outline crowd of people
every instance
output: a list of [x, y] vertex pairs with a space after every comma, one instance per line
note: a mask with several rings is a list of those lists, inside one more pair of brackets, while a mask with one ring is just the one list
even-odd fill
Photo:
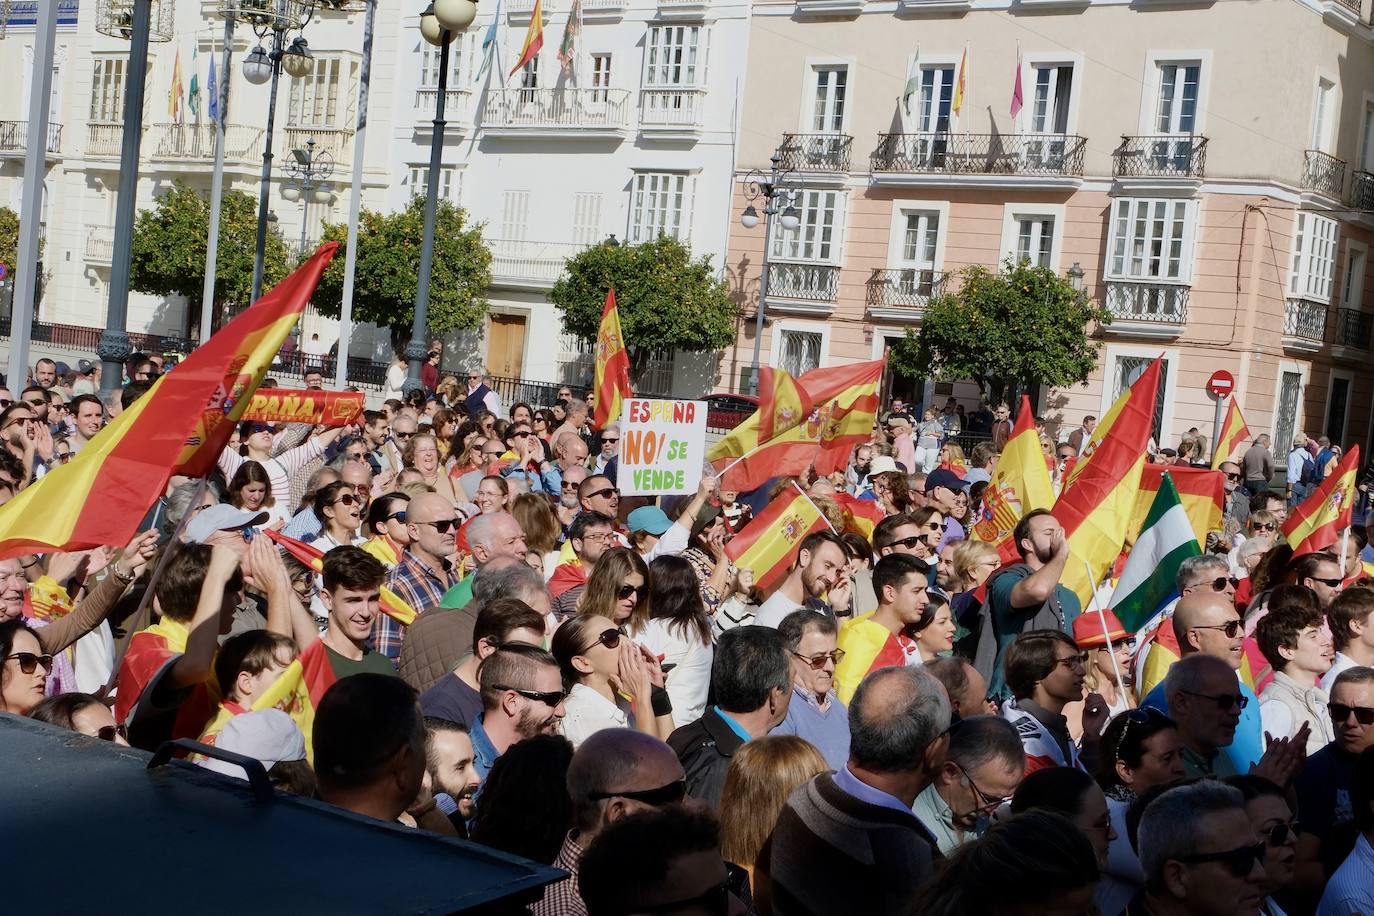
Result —
[[[617, 487], [619, 427], [590, 428], [590, 399], [565, 386], [549, 405], [505, 404], [481, 370], [441, 379], [434, 359], [424, 389], [386, 400], [345, 427], [243, 421], [207, 480], [172, 479], [128, 544], [0, 559], [0, 710], [100, 739], [147, 749], [184, 737], [259, 760], [276, 786], [363, 815], [473, 841], [566, 870], [527, 905], [529, 914], [752, 913], [1356, 914], [1374, 912], [1374, 593], [1364, 576], [1374, 551], [1360, 526], [1324, 551], [1294, 556], [1278, 531], [1289, 510], [1332, 470], [1330, 445], [1301, 438], [1280, 491], [1264, 435], [1226, 464], [1224, 520], [1176, 574], [1177, 595], [1152, 633], [1129, 632], [1097, 596], [1086, 602], [1061, 582], [1070, 548], [1052, 510], [1027, 511], [1014, 529], [1012, 561], [970, 533], [1012, 425], [1006, 404], [918, 411], [890, 402], [840, 473], [778, 480], [754, 494], [724, 491], [709, 472], [693, 494], [623, 497]], [[167, 367], [139, 356], [115, 398], [95, 397], [91, 368], [40, 361], [18, 399], [0, 388], [0, 505], [70, 459]], [[778, 586], [764, 595], [724, 549], [777, 492], [796, 485], [829, 522], [802, 540]], [[1092, 417], [1042, 446], [1055, 479], [1092, 444]], [[271, 693], [290, 670], [304, 671], [314, 712], [309, 731]], [[1191, 463], [1207, 452], [1196, 436], [1155, 454], [1165, 463]], [[865, 527], [845, 505], [868, 500], [882, 519]], [[243, 768], [209, 756], [197, 762], [232, 779]], [[321, 372], [307, 365], [306, 386], [323, 387]]]

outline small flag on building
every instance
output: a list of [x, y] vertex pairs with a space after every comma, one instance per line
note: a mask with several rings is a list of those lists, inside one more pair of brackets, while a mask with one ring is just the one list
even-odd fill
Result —
[[956, 78], [951, 110], [954, 116], [960, 115], [965, 100], [968, 57], [967, 46], [963, 53]]
[[1022, 64], [1021, 56], [1018, 50], [1013, 89], [1010, 107], [1010, 115], [1015, 118], [1023, 107]]
[[582, 7], [581, 0], [573, 0], [557, 56], [562, 66], [564, 73], [570, 77], [573, 75], [578, 43], [580, 39], [582, 28]]
[[182, 97], [184, 90], [179, 48], [178, 47], [174, 61], [174, 66], [168, 98], [168, 111], [170, 120], [177, 123], [181, 122], [182, 110]]
[[190, 111], [198, 124], [201, 119], [201, 91], [198, 67], [198, 49], [193, 47], [191, 66], [192, 74], [190, 79], [188, 101]]
[[535, 2], [530, 21], [518, 60], [508, 76], [512, 76], [537, 57], [543, 42], [543, 25], [542, 0], [535, 0]]

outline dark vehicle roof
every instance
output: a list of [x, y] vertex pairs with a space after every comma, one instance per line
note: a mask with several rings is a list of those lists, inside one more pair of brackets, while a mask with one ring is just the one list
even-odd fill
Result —
[[[0, 712], [0, 810], [12, 828], [12, 849], [27, 848], [11, 864], [21, 870], [26, 860], [33, 869], [5, 883], [5, 912], [113, 913], [186, 911], [198, 914], [289, 913], [369, 914], [524, 913], [509, 906], [538, 896], [540, 887], [563, 876], [562, 871], [473, 844], [354, 815], [323, 803], [279, 793], [258, 802], [249, 784], [176, 759], [150, 771], [148, 754]], [[66, 837], [62, 849], [46, 848], [44, 838]], [[33, 844], [19, 840], [29, 830]]]

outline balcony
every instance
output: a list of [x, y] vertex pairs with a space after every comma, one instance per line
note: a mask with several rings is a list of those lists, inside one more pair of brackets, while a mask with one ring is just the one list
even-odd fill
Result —
[[1081, 183], [1085, 138], [1076, 135], [1058, 134], [976, 134], [928, 132], [879, 134], [878, 146], [869, 157], [874, 183], [881, 185], [929, 185], [978, 184], [996, 187], [1051, 187], [1074, 188]]
[[1336, 312], [1332, 353], [1335, 358], [1352, 361], [1363, 362], [1368, 359], [1371, 339], [1371, 332], [1374, 328], [1374, 316], [1357, 308], [1340, 307]]
[[[24, 121], [0, 121], [0, 158], [22, 158], [28, 150], [28, 123]], [[48, 140], [45, 152], [51, 154], [61, 153], [63, 125], [50, 123], [48, 127]]]
[[1338, 201], [1343, 199], [1344, 182], [1346, 167], [1345, 161], [1322, 151], [1307, 149], [1304, 153], [1304, 164], [1302, 180], [1303, 190], [1314, 192], [1330, 199]]
[[1362, 0], [1324, 0], [1320, 5], [1323, 18], [1329, 24], [1348, 34], [1368, 35], [1366, 24], [1362, 17]]
[[769, 262], [766, 295], [768, 307], [774, 311], [787, 312], [816, 316], [827, 316], [831, 313], [838, 294], [839, 266], [774, 260]]
[[575, 88], [571, 89], [501, 89], [488, 91], [481, 129], [489, 136], [522, 137], [538, 137], [554, 139], [587, 138], [621, 138], [628, 127], [630, 90]]
[[676, 19], [702, 19], [709, 9], [709, 0], [657, 0], [657, 18], [661, 20]]
[[[430, 130], [435, 116], [438, 98], [438, 87], [421, 87], [416, 90], [414, 107], [417, 127], [423, 130]], [[470, 91], [462, 88], [446, 88], [445, 93], [445, 117], [450, 123], [460, 120], [466, 122], [469, 115], [467, 107]]]
[[1121, 144], [1112, 154], [1115, 160], [1114, 175], [1119, 178], [1201, 179], [1204, 175], [1208, 138], [1194, 135], [1171, 135], [1137, 136], [1123, 135]]
[[701, 131], [706, 95], [705, 90], [693, 88], [643, 89], [640, 94], [640, 133], [662, 139], [695, 140]]
[[[216, 133], [215, 124], [211, 122], [199, 124], [157, 124], [152, 127], [143, 146], [145, 153], [153, 162], [174, 166], [180, 165], [205, 166], [212, 165], [215, 157]], [[260, 166], [265, 129], [246, 125], [227, 124], [225, 130], [224, 158], [227, 167], [254, 169]]]
[[85, 245], [85, 260], [90, 264], [98, 266], [109, 266], [112, 262], [114, 227], [95, 226], [89, 228]]
[[1286, 349], [1303, 352], [1314, 352], [1320, 349], [1324, 343], [1328, 306], [1324, 303], [1296, 296], [1289, 296], [1286, 300], [1283, 344]]
[[324, 125], [318, 126], [293, 125], [285, 128], [284, 137], [276, 141], [280, 156], [289, 155], [290, 150], [298, 148], [304, 150], [309, 140], [315, 141], [314, 154], [329, 153], [336, 165], [350, 165], [352, 160], [354, 130], [350, 128], [341, 128]]
[[866, 301], [869, 316], [876, 319], [907, 321], [920, 320], [930, 299], [943, 294], [948, 273], [931, 270], [914, 268], [899, 268], [895, 269], [875, 269], [866, 285], [867, 289]]
[[517, 240], [487, 239], [492, 256], [490, 267], [493, 286], [522, 289], [550, 289], [563, 273], [566, 261], [587, 247], [579, 244]]
[[[584, 21], [598, 21], [615, 20], [622, 17], [628, 5], [628, 0], [585, 0], [582, 4], [582, 14]], [[527, 24], [531, 16], [535, 0], [512, 0], [506, 7], [508, 19], [512, 24]], [[570, 10], [570, 3], [556, 2], [544, 4], [543, 8], [547, 23], [550, 16], [557, 14], [567, 14]]]
[[1374, 211], [1374, 175], [1367, 171], [1360, 170], [1352, 173], [1351, 182], [1350, 205], [1352, 209], [1364, 211]]
[[1107, 294], [1104, 306], [1113, 319], [1105, 329], [1107, 333], [1129, 337], [1174, 339], [1181, 335], [1187, 321], [1187, 305], [1190, 289], [1188, 285], [1154, 282], [1141, 280], [1109, 279], [1107, 283]]
[[88, 159], [119, 159], [124, 127], [122, 123], [88, 122], [85, 155]]
[[781, 160], [780, 169], [790, 172], [843, 174], [849, 172], [852, 141], [852, 136], [837, 134], [790, 134], [784, 134], [784, 139], [778, 150]]

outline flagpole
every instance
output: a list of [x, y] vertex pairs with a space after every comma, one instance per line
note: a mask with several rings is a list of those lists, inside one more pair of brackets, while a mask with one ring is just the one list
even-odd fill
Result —
[[825, 523], [832, 533], [838, 536], [839, 532], [834, 527], [826, 516], [809, 496], [806, 492], [801, 489], [794, 478], [790, 481], [794, 488], [811, 506]]
[[1119, 693], [1119, 697], [1124, 698], [1126, 694], [1123, 676], [1116, 658], [1110, 635], [1109, 629], [1098, 593], [1096, 582], [1087, 559], [1082, 559], [1089, 582], [1094, 586], [1092, 592], [1092, 604], [1101, 624]]
[[212, 335], [214, 292], [216, 277], [220, 216], [223, 191], [225, 147], [225, 123], [229, 93], [229, 81], [232, 53], [232, 44], [235, 20], [231, 11], [225, 18], [221, 74], [216, 90], [217, 95], [215, 125], [215, 157], [212, 184], [204, 285], [202, 295], [200, 323], [200, 341], [203, 345]]
[[341, 302], [334, 384], [339, 391], [347, 387], [347, 367], [352, 331], [352, 311], [355, 283], [358, 232], [363, 176], [364, 153], [374, 28], [377, 0], [368, 0], [365, 19], [358, 105], [358, 112], [354, 143], [347, 238], [345, 254], [345, 271]]

